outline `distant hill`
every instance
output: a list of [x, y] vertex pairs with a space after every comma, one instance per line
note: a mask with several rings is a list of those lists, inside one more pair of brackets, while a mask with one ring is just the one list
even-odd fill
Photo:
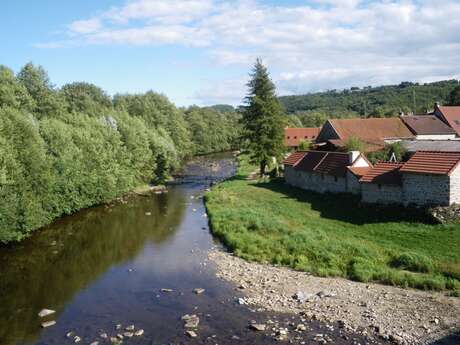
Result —
[[362, 88], [354, 87], [340, 91], [334, 90], [303, 95], [285, 96], [279, 98], [282, 105], [287, 113], [292, 114], [298, 114], [304, 117], [308, 117], [308, 113], [322, 114], [326, 117], [343, 117], [366, 116], [386, 117], [397, 116], [400, 111], [406, 112], [412, 112], [414, 107], [414, 93], [415, 95], [416, 113], [423, 113], [431, 109], [436, 101], [444, 102], [452, 89], [458, 85], [460, 81], [454, 80], [446, 80], [437, 82], [420, 84], [408, 82], [403, 82], [398, 85], [391, 85], [375, 87], [366, 87]]

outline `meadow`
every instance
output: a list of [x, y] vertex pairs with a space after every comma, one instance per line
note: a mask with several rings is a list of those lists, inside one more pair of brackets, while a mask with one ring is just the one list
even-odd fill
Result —
[[246, 156], [240, 156], [238, 173], [234, 178], [216, 186], [206, 195], [206, 203], [213, 233], [236, 255], [247, 260], [287, 266], [296, 270], [309, 272], [315, 275], [343, 277], [362, 282], [377, 282], [391, 285], [428, 290], [448, 290], [451, 295], [460, 295], [460, 224], [436, 224], [425, 212], [397, 207], [370, 207], [361, 204], [357, 198], [349, 195], [319, 194], [291, 187], [285, 184], [283, 179], [263, 180], [249, 180], [245, 178], [256, 168], [250, 164]]

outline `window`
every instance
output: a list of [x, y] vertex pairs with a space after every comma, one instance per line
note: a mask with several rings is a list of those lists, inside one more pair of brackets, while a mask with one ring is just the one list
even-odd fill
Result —
[[287, 136], [287, 139], [290, 139], [290, 136]]
[[294, 136], [294, 139], [297, 139], [297, 136]]
[[307, 137], [309, 136], [304, 136], [305, 139], [309, 138]]

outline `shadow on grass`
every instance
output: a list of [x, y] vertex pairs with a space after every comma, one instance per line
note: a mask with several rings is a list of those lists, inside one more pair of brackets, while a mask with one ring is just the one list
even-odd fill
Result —
[[359, 225], [376, 223], [399, 222], [436, 224], [434, 220], [422, 209], [415, 209], [405, 208], [401, 206], [391, 206], [369, 205], [362, 204], [359, 197], [347, 193], [337, 194], [328, 193], [323, 194], [294, 187], [287, 185], [283, 179], [276, 179], [269, 182], [262, 182], [253, 184], [253, 186], [270, 190], [279, 193], [284, 194], [286, 198], [294, 199], [298, 201], [311, 204], [311, 209], [320, 212], [321, 217], [332, 219]]

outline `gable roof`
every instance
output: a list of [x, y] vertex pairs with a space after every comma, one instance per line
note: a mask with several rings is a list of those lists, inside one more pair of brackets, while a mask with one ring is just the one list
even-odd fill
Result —
[[312, 141], [316, 140], [321, 128], [317, 127], [312, 127], [310, 128], [285, 128], [285, 145], [289, 147], [295, 147], [299, 146], [301, 140], [308, 141]]
[[460, 152], [432, 151], [417, 151], [403, 166], [400, 171], [402, 172], [444, 175], [450, 175], [460, 162]]
[[294, 166], [302, 160], [307, 153], [307, 151], [296, 151], [291, 154], [283, 160], [283, 164], [285, 165]]
[[457, 133], [450, 127], [433, 115], [422, 115], [420, 116], [401, 116], [402, 121], [406, 124], [409, 129], [416, 135], [453, 135]]
[[372, 165], [371, 165], [367, 167], [356, 167], [350, 166], [346, 168], [354, 175], [359, 178], [360, 178], [369, 172], [370, 169], [372, 169]]
[[400, 168], [404, 165], [402, 163], [382, 162], [377, 162], [360, 180], [360, 182], [387, 185], [402, 185], [402, 177], [400, 172]]
[[441, 113], [442, 116], [449, 125], [449, 126], [453, 128], [458, 135], [460, 135], [460, 106], [436, 106], [435, 113], [437, 112]]
[[351, 166], [349, 153], [338, 152], [316, 151], [307, 151], [307, 154], [303, 157], [301, 161], [296, 164], [295, 169], [301, 171], [312, 172], [339, 177], [344, 177], [347, 171], [347, 167]]
[[453, 140], [406, 140], [402, 141], [402, 144], [406, 149], [409, 153], [414, 153], [417, 151], [440, 151], [453, 152], [457, 151], [460, 152], [460, 140], [451, 139]]
[[351, 137], [356, 137], [362, 140], [369, 140], [374, 141], [378, 140], [383, 141], [384, 139], [405, 138], [413, 138], [413, 134], [410, 131], [399, 118], [368, 118], [366, 119], [357, 118], [353, 119], [334, 119], [328, 120], [341, 139], [345, 140]]
[[[373, 152], [377, 151], [382, 150], [385, 148], [385, 142], [382, 140], [377, 140], [363, 139], [365, 140], [360, 140], [363, 142], [364, 146], [364, 152]], [[344, 148], [347, 144], [347, 140], [339, 139], [331, 139], [326, 142], [337, 148]]]

